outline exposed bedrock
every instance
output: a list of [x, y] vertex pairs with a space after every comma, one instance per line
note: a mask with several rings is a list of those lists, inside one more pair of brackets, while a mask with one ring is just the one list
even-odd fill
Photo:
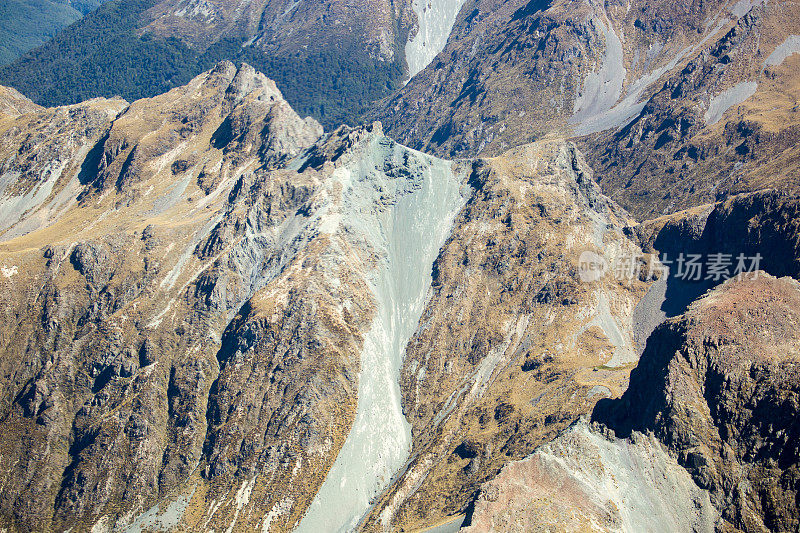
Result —
[[631, 378], [630, 387], [620, 400], [602, 400], [595, 409], [592, 419], [602, 422], [623, 438], [639, 431], [655, 435], [690, 474], [699, 487], [709, 491], [713, 503], [727, 523], [745, 531], [788, 531], [797, 529], [800, 519], [796, 503], [800, 484], [799, 416], [800, 390], [798, 320], [800, 316], [800, 283], [788, 277], [775, 278], [760, 271], [741, 279], [729, 280], [691, 305], [685, 314], [668, 321], [655, 330]]
[[[682, 314], [692, 302], [712, 288], [741, 271], [762, 270], [776, 276], [789, 276], [800, 280], [800, 200], [796, 195], [775, 190], [738, 195], [726, 201], [695, 208], [641, 223], [626, 230], [628, 234], [640, 243], [644, 252], [656, 254], [670, 274], [655, 282], [637, 307], [636, 339], [640, 349], [644, 348], [645, 341], [654, 328], [666, 318]], [[710, 269], [710, 264], [720, 264], [718, 274]]]

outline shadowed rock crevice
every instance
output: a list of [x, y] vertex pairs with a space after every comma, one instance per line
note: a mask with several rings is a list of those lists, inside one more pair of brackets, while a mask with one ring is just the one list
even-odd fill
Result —
[[[680, 315], [698, 298], [736, 273], [738, 267], [746, 271], [758, 269], [778, 277], [790, 276], [800, 280], [800, 200], [795, 194], [771, 190], [739, 195], [724, 202], [703, 206], [645, 222], [626, 229], [627, 234], [639, 241], [644, 252], [655, 254], [669, 270], [669, 277], [658, 281], [639, 305], [636, 312], [642, 321], [637, 330], [637, 341], [642, 349], [647, 338], [654, 328], [666, 318]], [[708, 265], [716, 256], [724, 264], [722, 274], [709, 276]], [[702, 268], [695, 277], [688, 264], [693, 259]]]

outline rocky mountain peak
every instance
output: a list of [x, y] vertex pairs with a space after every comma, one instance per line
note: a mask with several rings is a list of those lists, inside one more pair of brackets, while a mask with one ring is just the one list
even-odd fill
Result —
[[[296, 2], [209, 0], [118, 0], [88, 20], [90, 35], [103, 34], [102, 13], [130, 14], [131, 49], [165, 46], [193, 60], [180, 75], [156, 72], [167, 92], [149, 98], [96, 98], [68, 106], [41, 108], [12, 89], [0, 88], [0, 471], [0, 529], [93, 531], [350, 531], [425, 530], [442, 519], [448, 529], [466, 520], [471, 531], [537, 529], [749, 531], [798, 530], [800, 364], [800, 201], [788, 177], [796, 167], [798, 41], [797, 3], [711, 1], [475, 0]], [[328, 98], [309, 113], [336, 116], [327, 105], [357, 101], [357, 110], [403, 75], [402, 47], [413, 79], [372, 111], [372, 123], [329, 127], [297, 113], [286, 100], [286, 76], [312, 79], [306, 88]], [[258, 58], [279, 84], [244, 62], [217, 61], [221, 57]], [[686, 280], [686, 256], [702, 261], [697, 279]], [[755, 261], [746, 276], [732, 270], [745, 258]]]
[[[29, 215], [36, 211], [46, 220], [71, 202], [96, 198], [111, 189], [124, 196], [116, 204], [136, 202], [153, 186], [182, 183], [191, 178], [208, 194], [223, 180], [247, 166], [272, 167], [282, 164], [310, 146], [323, 134], [322, 127], [313, 119], [299, 117], [284, 99], [273, 82], [247, 65], [235, 66], [229, 62], [223, 62], [186, 85], [154, 98], [129, 103], [119, 100], [94, 100], [68, 107], [49, 109], [30, 107], [30, 112], [13, 118], [4, 130], [0, 146], [19, 152], [3, 173], [6, 197], [14, 197], [23, 186], [29, 195], [23, 206], [17, 199], [17, 209], [10, 211], [6, 229], [25, 213], [28, 223], [41, 219]], [[39, 127], [37, 135], [31, 133], [33, 126]], [[59, 161], [59, 166], [53, 169], [53, 160]]]
[[[646, 283], [638, 279], [581, 284], [577, 272], [580, 253], [589, 248], [613, 258], [639, 249], [623, 232], [629, 216], [601, 193], [576, 145], [556, 139], [521, 147], [489, 160], [447, 161], [405, 147], [385, 136], [380, 122], [325, 133], [314, 120], [299, 118], [268, 79], [249, 67], [224, 63], [161, 96], [131, 102], [100, 99], [69, 107], [36, 110], [0, 121], [3, 213], [11, 213], [0, 247], [5, 312], [27, 317], [11, 336], [33, 340], [4, 344], [5, 397], [0, 418], [8, 439], [0, 439], [0, 462], [34, 484], [8, 486], [2, 510], [15, 523], [104, 530], [166, 523], [199, 529], [316, 530], [377, 523], [418, 524], [417, 514], [464, 508], [485, 472], [497, 472], [510, 457], [520, 458], [607, 395], [619, 396], [636, 354], [626, 328]], [[442, 479], [419, 494], [462, 494], [464, 498], [407, 498], [419, 475]], [[487, 431], [471, 435], [467, 447], [456, 430], [468, 419]], [[525, 395], [506, 398], [500, 410], [486, 409], [529, 380]], [[450, 459], [451, 447], [472, 450], [464, 456], [470, 467]], [[542, 419], [531, 411], [535, 394], [545, 411]], [[550, 350], [551, 336], [574, 339]], [[451, 434], [443, 441], [432, 437], [441, 429]], [[407, 461], [408, 471], [393, 479]]]

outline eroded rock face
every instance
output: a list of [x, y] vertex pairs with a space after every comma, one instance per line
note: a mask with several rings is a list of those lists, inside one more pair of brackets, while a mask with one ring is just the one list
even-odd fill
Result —
[[[3, 516], [11, 526], [21, 529], [88, 528], [100, 518], [101, 527], [127, 523], [165, 495], [182, 490], [205, 454], [209, 392], [226, 358], [220, 355], [220, 335], [238, 309], [256, 293], [261, 270], [282, 253], [274, 235], [254, 235], [248, 223], [276, 227], [305, 202], [309, 185], [293, 179], [294, 186], [270, 190], [269, 169], [311, 145], [322, 133], [316, 122], [300, 119], [283, 100], [271, 82], [248, 67], [236, 68], [229, 62], [159, 99], [134, 102], [96, 100], [72, 107], [36, 110], [4, 123], [3, 198], [5, 218], [2, 251], [4, 292], [3, 307], [9, 326], [4, 334], [3, 428], [2, 463], [10, 478], [28, 481], [3, 486]], [[243, 120], [247, 127], [223, 140], [214, 136], [223, 123]], [[226, 233], [216, 228], [223, 216], [236, 230]], [[273, 201], [284, 210], [273, 209], [269, 225], [264, 209]], [[241, 201], [256, 190], [264, 190], [261, 200]]]
[[[238, 68], [229, 62], [222, 62], [214, 69], [197, 77], [188, 85], [150, 99], [140, 100], [130, 105], [110, 128], [97, 164], [99, 173], [93, 181], [96, 188], [101, 190], [112, 186], [121, 191], [130, 190], [130, 185], [149, 178], [151, 174], [161, 172], [168, 163], [171, 174], [185, 180], [194, 173], [202, 187], [210, 191], [223, 176], [254, 162], [266, 168], [276, 168], [314, 143], [322, 134], [322, 128], [312, 119], [301, 120], [285, 101], [273, 82], [247, 65]], [[223, 157], [204, 161], [199, 152], [212, 150]], [[198, 174], [198, 165], [203, 165]]]
[[468, 527], [462, 528], [462, 532], [507, 531], [631, 531], [636, 530], [713, 532], [719, 515], [711, 504], [709, 494], [700, 488], [654, 436], [635, 433], [628, 440], [611, 437], [581, 421], [525, 459], [509, 463], [496, 478], [482, 486]]
[[[2, 465], [17, 482], [3, 485], [3, 520], [14, 529], [143, 529], [167, 527], [288, 530], [297, 524], [331, 467], [356, 417], [362, 352], [384, 304], [377, 288], [397, 240], [388, 235], [410, 223], [396, 211], [426, 191], [437, 201], [438, 179], [448, 176], [457, 199], [471, 188], [451, 164], [410, 151], [382, 136], [379, 124], [355, 130], [343, 128], [325, 138], [316, 122], [296, 116], [270, 81], [248, 68], [225, 63], [165, 96], [131, 103], [102, 100], [20, 116], [5, 124], [4, 201], [12, 203], [49, 183], [48, 188], [28, 203], [21, 221], [10, 220], [2, 241], [3, 307], [8, 326], [3, 335]], [[425, 277], [461, 200], [427, 220], [441, 236], [409, 233], [409, 240], [433, 246], [427, 265], [417, 270]], [[46, 171], [56, 158], [65, 170], [54, 178]], [[26, 175], [15, 170], [20, 161], [32, 161]], [[13, 143], [39, 133], [42, 143]]]
[[622, 128], [589, 138], [582, 146], [596, 171], [603, 190], [642, 220], [726, 198], [736, 194], [770, 188], [796, 192], [800, 184], [795, 174], [800, 126], [795, 103], [799, 89], [800, 56], [793, 54], [794, 35], [800, 34], [797, 3], [778, 4], [759, 3], [683, 67], [669, 75], [634, 120]]
[[365, 523], [367, 528], [396, 527], [414, 528], [435, 523], [437, 518], [464, 511], [484, 480], [491, 479], [509, 460], [522, 459], [590, 409], [600, 397], [621, 395], [636, 354], [630, 334], [633, 310], [648, 284], [637, 279], [582, 282], [578, 274], [579, 256], [592, 249], [612, 263], [616, 257], [639, 250], [621, 231], [630, 222], [626, 213], [604, 197], [591, 179], [591, 173], [574, 146], [557, 141], [525, 146], [494, 159], [475, 162], [470, 180], [476, 190], [455, 221], [453, 232], [435, 262], [432, 297], [406, 350], [401, 377], [403, 409], [412, 426], [413, 449], [407, 466], [378, 501]]
[[93, 174], [92, 164], [84, 164], [101, 150], [101, 140], [108, 132], [113, 121], [127, 106], [126, 101], [97, 99], [74, 106], [46, 109], [15, 100], [13, 117], [4, 123], [0, 137], [0, 149], [3, 158], [0, 164], [0, 207], [0, 230], [6, 236], [21, 234], [35, 229], [74, 203], [77, 193]]
[[[9, 116], [2, 124], [3, 203], [26, 207], [6, 220], [0, 248], [3, 317], [0, 393], [0, 462], [13, 481], [2, 486], [2, 520], [11, 529], [147, 529], [284, 530], [360, 524], [365, 528], [404, 527], [466, 507], [479, 485], [511, 460], [521, 458], [590, 409], [600, 397], [621, 395], [636, 354], [630, 334], [634, 308], [648, 283], [637, 279], [581, 282], [578, 273], [579, 254], [590, 249], [608, 260], [639, 249], [621, 230], [632, 223], [627, 214], [601, 194], [576, 147], [561, 140], [527, 146], [492, 160], [448, 162], [410, 150], [383, 136], [380, 124], [323, 134], [316, 122], [296, 116], [270, 81], [248, 67], [222, 63], [186, 86], [149, 100], [103, 100]], [[365, 465], [363, 475], [351, 476], [356, 459]]]
[[18, 91], [12, 88], [2, 87], [0, 90], [0, 112], [6, 115], [13, 116], [23, 113], [37, 110], [39, 107]]
[[709, 491], [714, 505], [729, 524], [744, 531], [793, 530], [800, 524], [796, 502], [800, 483], [800, 452], [798, 448], [800, 385], [798, 358], [800, 343], [796, 326], [800, 317], [800, 284], [792, 278], [776, 278], [760, 272], [738, 279], [730, 280], [694, 303], [684, 315], [670, 320], [658, 328], [650, 338], [637, 368], [632, 372], [630, 387], [620, 400], [602, 401], [592, 416], [625, 437], [633, 431], [652, 432], [690, 473], [698, 486]]
[[483, 0], [464, 4], [444, 50], [431, 63], [394, 96], [377, 104], [372, 116], [381, 119], [389, 133], [407, 145], [447, 157], [457, 156], [494, 155], [553, 133], [580, 136], [621, 127], [639, 114], [649, 97], [661, 87], [671, 71], [686, 64], [699, 51], [713, 44], [743, 13], [733, 14], [730, 2], [633, 2], [629, 4], [554, 0]]
[[[644, 222], [628, 230], [630, 235], [635, 237], [645, 252], [655, 253], [669, 269], [669, 275], [664, 277], [660, 285], [651, 289], [649, 305], [659, 310], [663, 318], [681, 315], [693, 301], [726, 279], [735, 275], [741, 270], [747, 271], [760, 269], [776, 276], [790, 276], [800, 280], [800, 202], [795, 194], [774, 190], [768, 190], [754, 193], [738, 195], [725, 201], [701, 206]], [[693, 275], [685, 265], [694, 257], [704, 270]], [[710, 272], [708, 267], [715, 257], [722, 259], [719, 277]], [[652, 329], [642, 331], [641, 340], [645, 340]]]

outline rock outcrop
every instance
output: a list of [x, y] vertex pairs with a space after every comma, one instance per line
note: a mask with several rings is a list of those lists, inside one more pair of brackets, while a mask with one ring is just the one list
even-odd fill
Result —
[[[272, 82], [248, 67], [224, 63], [187, 85], [157, 99], [134, 102], [96, 100], [65, 108], [34, 110], [4, 123], [2, 176], [3, 190], [3, 307], [8, 326], [3, 333], [2, 463], [10, 478], [21, 482], [3, 484], [3, 518], [19, 530], [153, 526], [157, 511], [139, 515], [169, 494], [180, 509], [192, 508], [192, 495], [200, 501], [228, 474], [226, 492], [212, 493], [230, 523], [243, 500], [236, 492], [251, 453], [247, 447], [228, 452], [220, 425], [240, 423], [215, 414], [215, 406], [226, 405], [226, 363], [236, 358], [237, 348], [261, 339], [255, 326], [261, 300], [252, 300], [259, 288], [297, 255], [290, 250], [301, 226], [291, 221], [308, 199], [312, 184], [290, 178], [287, 186], [270, 169], [300, 154], [323, 133], [314, 121], [301, 119], [289, 108]], [[343, 359], [360, 339], [341, 333]], [[342, 383], [340, 410], [346, 411], [351, 391]], [[370, 304], [353, 309], [353, 321], [363, 321]], [[277, 322], [276, 328], [302, 327], [303, 314], [297, 314], [294, 326]], [[247, 330], [239, 342], [225, 331]], [[308, 284], [305, 302], [312, 302], [315, 285]], [[308, 349], [328, 349], [329, 342], [319, 342]], [[289, 366], [295, 353], [290, 350], [283, 364]], [[307, 401], [296, 403], [297, 409], [310, 408]], [[215, 515], [194, 518], [213, 523]]]
[[796, 529], [800, 523], [796, 502], [800, 483], [800, 452], [798, 448], [800, 383], [798, 360], [800, 345], [796, 325], [800, 316], [800, 284], [792, 278], [775, 278], [761, 271], [725, 283], [691, 305], [686, 313], [663, 324], [651, 336], [637, 368], [632, 372], [630, 387], [620, 400], [608, 400], [598, 404], [592, 417], [624, 436], [636, 431], [654, 434], [690, 473], [698, 486], [710, 492], [713, 503], [728, 524], [745, 531], [788, 531]]
[[[655, 315], [660, 315], [661, 319], [682, 314], [693, 301], [715, 286], [740, 273], [761, 269], [775, 276], [789, 276], [800, 280], [800, 199], [795, 195], [775, 190], [765, 190], [760, 192], [738, 195], [725, 201], [701, 206], [641, 223], [626, 230], [639, 243], [645, 252], [654, 254], [668, 271], [652, 288], [640, 306], [649, 306], [654, 313], [654, 321], [639, 333], [642, 348], [649, 334], [659, 321]], [[716, 261], [716, 271], [711, 270]]]
[[446, 157], [485, 155], [497, 155], [509, 149], [552, 134], [581, 136], [620, 127], [638, 115], [644, 105], [675, 69], [679, 69], [718, 39], [744, 14], [727, 1], [697, 2], [635, 1], [628, 4], [565, 0], [482, 0], [464, 3], [445, 48], [430, 65], [393, 96], [376, 105], [372, 116], [382, 120], [388, 132], [404, 144]]
[[509, 531], [518, 530], [600, 531], [655, 530], [682, 531], [792, 531], [798, 527], [797, 495], [800, 488], [800, 452], [798, 448], [800, 376], [797, 369], [800, 346], [796, 326], [800, 312], [800, 282], [788, 277], [776, 278], [759, 270], [728, 280], [692, 304], [686, 312], [665, 322], [652, 333], [636, 368], [631, 373], [630, 386], [620, 399], [600, 399], [593, 412], [591, 426], [583, 419], [525, 459], [507, 464], [497, 477], [483, 485], [465, 531]]
[[622, 230], [633, 223], [626, 212], [602, 195], [576, 146], [556, 140], [523, 147], [496, 159], [449, 162], [410, 150], [385, 137], [379, 124], [324, 134], [316, 122], [296, 116], [270, 81], [248, 67], [223, 63], [186, 85], [154, 98], [132, 102], [99, 99], [63, 108], [17, 107], [0, 122], [3, 218], [0, 258], [4, 325], [0, 330], [0, 464], [12, 480], [0, 487], [3, 526], [18, 531], [71, 528], [75, 531], [186, 529], [269, 530], [410, 527], [467, 507], [479, 486], [512, 460], [524, 457], [607, 396], [620, 397], [637, 356], [630, 333], [634, 308], [650, 282], [640, 279], [580, 281], [579, 256], [588, 249], [610, 263], [640, 249]]
[[525, 459], [509, 463], [495, 479], [483, 485], [470, 519], [470, 525], [460, 530], [465, 533], [475, 533], [487, 531], [679, 531], [714, 532], [718, 519], [718, 513], [711, 504], [708, 492], [701, 489], [654, 436], [634, 433], [627, 439], [610, 437], [581, 421]]
[[643, 220], [726, 198], [736, 194], [770, 188], [799, 192], [800, 184], [796, 175], [800, 129], [797, 100], [800, 95], [800, 54], [800, 47], [793, 46], [795, 34], [800, 34], [800, 6], [793, 2], [779, 4], [759, 3], [720, 38], [681, 69], [671, 74], [643, 108], [638, 116], [623, 128], [588, 138], [582, 146], [598, 175], [604, 191]]
[[413, 448], [408, 462], [394, 483], [381, 495], [364, 524], [366, 528], [427, 526], [446, 516], [465, 512], [483, 482], [491, 478], [509, 461], [523, 458], [592, 408], [599, 398], [620, 395], [627, 385], [627, 376], [637, 357], [630, 332], [635, 305], [648, 286], [646, 281], [609, 277], [584, 283], [579, 276], [580, 255], [593, 250], [611, 264], [640, 250], [621, 231], [630, 221], [626, 213], [601, 194], [579, 152], [570, 143], [550, 142], [521, 147], [497, 158], [476, 162], [469, 181], [477, 190], [456, 219], [453, 231], [434, 265], [433, 292], [418, 329], [408, 345], [401, 375], [404, 412], [412, 425]]

